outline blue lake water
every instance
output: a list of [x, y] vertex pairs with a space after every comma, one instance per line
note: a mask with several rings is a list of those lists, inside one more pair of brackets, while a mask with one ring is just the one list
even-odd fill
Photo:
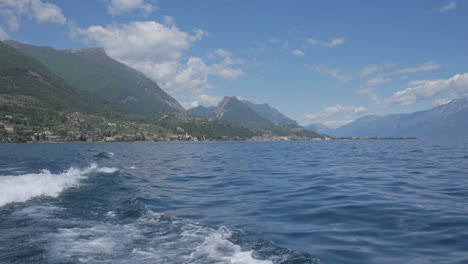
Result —
[[384, 141], [261, 142], [169, 143], [63, 144], [0, 144], [0, 263], [468, 263], [468, 142], [409, 140]]

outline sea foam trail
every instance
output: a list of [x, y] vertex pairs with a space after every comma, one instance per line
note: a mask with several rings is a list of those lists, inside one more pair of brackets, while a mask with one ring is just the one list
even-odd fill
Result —
[[154, 216], [148, 215], [139, 219], [134, 223], [119, 224], [100, 222], [81, 222], [92, 226], [71, 228], [59, 228], [57, 232], [49, 235], [49, 257], [55, 262], [64, 262], [74, 259], [82, 263], [110, 263], [114, 264], [133, 263], [143, 264], [150, 263], [174, 263], [179, 264], [183, 263], [200, 264], [212, 263], [221, 264], [272, 264], [272, 260], [262, 260], [254, 258], [252, 250], [242, 250], [241, 246], [230, 241], [231, 232], [227, 227], [222, 227], [218, 230], [203, 226], [180, 219], [156, 214]]
[[35, 197], [44, 196], [56, 197], [66, 189], [77, 186], [79, 184], [80, 180], [86, 178], [87, 175], [94, 172], [103, 173], [112, 173], [118, 170], [117, 168], [99, 167], [95, 164], [93, 164], [83, 169], [75, 168], [73, 167], [59, 174], [54, 174], [45, 169], [38, 173], [25, 174], [16, 176], [0, 176], [0, 207], [13, 202], [24, 202]]

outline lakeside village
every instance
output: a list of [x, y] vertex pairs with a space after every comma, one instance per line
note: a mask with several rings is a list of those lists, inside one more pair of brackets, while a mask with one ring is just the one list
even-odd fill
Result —
[[[103, 117], [84, 115], [75, 111], [75, 113], [65, 114], [66, 119], [60, 125], [46, 126], [38, 126], [30, 125], [29, 119], [24, 117], [16, 118], [11, 115], [6, 115], [0, 119], [0, 143], [47, 143], [70, 142], [133, 142], [137, 141], [158, 142], [172, 142], [185, 141], [189, 142], [208, 141], [289, 141], [330, 140], [396, 140], [418, 139], [414, 137], [333, 137], [325, 135], [321, 135], [318, 137], [309, 137], [293, 135], [283, 136], [273, 135], [270, 131], [266, 131], [261, 135], [239, 136], [224, 136], [226, 135], [212, 136], [205, 135], [197, 136], [191, 135], [181, 124], [170, 129], [162, 127], [161, 124], [143, 123], [132, 121], [117, 121], [111, 122], [107, 119]], [[200, 122], [211, 122], [208, 120], [195, 117], [191, 119]], [[163, 119], [168, 116], [162, 116]]]
[[[111, 121], [105, 117], [95, 116], [75, 112], [64, 114], [64, 120], [50, 124], [33, 124], [29, 118], [20, 116], [5, 115], [0, 118], [0, 143], [9, 143], [72, 142], [123, 142], [146, 141], [151, 142], [190, 141], [194, 142], [201, 141], [275, 141], [298, 140], [330, 140], [331, 138], [327, 136], [316, 138], [304, 137], [292, 135], [288, 136], [278, 136], [270, 134], [243, 136], [230, 136], [218, 135], [214, 136], [204, 135], [199, 136], [191, 135], [184, 127], [183, 123], [174, 126], [170, 129], [160, 123], [154, 123], [118, 120], [119, 121]], [[196, 122], [210, 122], [212, 121], [196, 117], [191, 117], [190, 120]], [[166, 115], [159, 120], [166, 118], [171, 119]]]

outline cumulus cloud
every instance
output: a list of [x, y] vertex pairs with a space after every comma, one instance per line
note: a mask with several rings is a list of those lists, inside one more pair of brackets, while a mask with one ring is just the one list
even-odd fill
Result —
[[106, 0], [108, 12], [113, 16], [121, 15], [121, 14], [129, 12], [136, 10], [140, 10], [141, 11], [145, 14], [149, 14], [155, 10], [156, 6], [143, 0]]
[[60, 25], [64, 25], [66, 23], [66, 19], [62, 13], [60, 8], [57, 6], [53, 4], [47, 3], [43, 3], [39, 0], [31, 0], [31, 9], [33, 12], [35, 19], [40, 23], [52, 23]]
[[[237, 58], [229, 51], [219, 48], [210, 53], [211, 63], [205, 62], [202, 58], [193, 56], [185, 58], [184, 54], [194, 43], [203, 39], [208, 34], [200, 29], [195, 29], [190, 33], [180, 30], [175, 24], [173, 19], [166, 17], [164, 25], [154, 21], [139, 21], [126, 24], [113, 24], [105, 26], [93, 26], [86, 28], [73, 28], [71, 35], [104, 48], [110, 56], [140, 71], [158, 83], [166, 91], [177, 98], [187, 102], [191, 101], [193, 97], [213, 87], [209, 82], [210, 75], [232, 80], [242, 77], [244, 73], [240, 66], [245, 62], [241, 59]], [[192, 98], [187, 98], [186, 94], [190, 94]]]
[[293, 50], [292, 53], [294, 56], [299, 57], [304, 57], [305, 55], [304, 51], [300, 50]]
[[92, 26], [84, 29], [76, 28], [72, 31], [72, 36], [78, 36], [83, 38], [102, 47], [112, 56], [122, 60], [131, 59], [137, 60], [148, 59], [158, 62], [162, 62], [179, 59], [184, 51], [188, 49], [192, 43], [203, 38], [197, 34], [190, 34], [180, 30], [175, 26], [169, 27], [154, 21], [139, 21], [137, 22], [131, 22], [127, 24], [113, 24], [105, 26]]
[[331, 128], [335, 128], [351, 122], [357, 117], [368, 111], [365, 107], [361, 106], [342, 106], [338, 104], [338, 105], [328, 107], [323, 111], [318, 113], [312, 114], [307, 114], [303, 115], [300, 119], [301, 123], [309, 123], [320, 122]]
[[4, 29], [0, 27], [0, 41], [3, 41], [9, 39], [9, 37], [7, 33], [3, 30]]
[[457, 5], [455, 1], [452, 1], [446, 4], [446, 5], [439, 9], [439, 13], [440, 12], [444, 13], [457, 8]]
[[323, 46], [328, 47], [333, 47], [337, 46], [342, 45], [345, 43], [345, 39], [343, 38], [334, 38], [329, 41], [324, 43], [323, 42]]
[[30, 19], [34, 19], [37, 23], [50, 23], [60, 25], [64, 25], [67, 20], [59, 7], [51, 3], [43, 2], [40, 0], [0, 0], [0, 14], [3, 18], [8, 26], [10, 31], [18, 31], [20, 26], [20, 22], [23, 17]]
[[453, 97], [462, 97], [468, 95], [468, 73], [461, 74], [457, 74], [452, 77], [448, 79], [424, 80], [410, 82], [407, 88], [403, 90], [397, 92], [393, 95], [385, 100], [384, 102], [389, 104], [410, 105], [419, 100], [424, 99], [431, 98], [437, 95], [444, 93], [449, 93]]

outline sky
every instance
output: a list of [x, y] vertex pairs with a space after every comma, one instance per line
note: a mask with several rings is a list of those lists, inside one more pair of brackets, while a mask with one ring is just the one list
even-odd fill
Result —
[[62, 49], [101, 47], [112, 57], [140, 71], [158, 83], [161, 88], [174, 97], [187, 109], [198, 105], [214, 106], [225, 96], [235, 96], [257, 103], [267, 103], [302, 124], [323, 123], [330, 127], [337, 127], [369, 114], [383, 115], [397, 113], [407, 113], [431, 108], [454, 99], [468, 96], [468, 1], [432, 0], [384, 0], [380, 1], [306, 0], [156, 0], [0, 0], [0, 40], [11, 39], [25, 43]]

